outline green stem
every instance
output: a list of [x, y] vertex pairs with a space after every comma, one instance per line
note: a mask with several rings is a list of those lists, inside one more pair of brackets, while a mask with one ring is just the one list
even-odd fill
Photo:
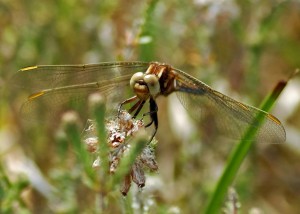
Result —
[[[227, 193], [229, 187], [232, 183], [242, 163], [249, 151], [254, 141], [253, 140], [259, 127], [249, 127], [245, 134], [235, 148], [229, 158], [228, 163], [225, 168], [223, 173], [216, 187], [214, 192], [211, 197], [205, 211], [206, 214], [220, 213], [219, 212], [220, 207]], [[276, 86], [270, 95], [266, 98], [260, 108], [264, 111], [269, 111], [272, 106], [277, 99], [280, 94], [285, 87], [288, 81], [280, 81]], [[258, 114], [256, 119], [261, 123], [264, 117], [263, 118], [264, 113], [262, 112]]]

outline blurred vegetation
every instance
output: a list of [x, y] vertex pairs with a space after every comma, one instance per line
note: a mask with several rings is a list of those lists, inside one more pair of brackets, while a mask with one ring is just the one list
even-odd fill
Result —
[[[195, 124], [182, 118], [174, 119], [173, 111], [179, 111], [172, 101], [164, 98], [158, 100], [159, 108], [159, 121], [157, 157], [160, 172], [147, 174], [146, 186], [142, 192], [133, 185], [126, 199], [120, 194], [118, 186], [114, 186], [109, 192], [99, 191], [99, 186], [94, 186], [98, 180], [94, 179], [95, 173], [87, 168], [88, 157], [78, 156], [78, 151], [62, 129], [60, 121], [50, 125], [40, 120], [37, 126], [26, 126], [18, 114], [20, 105], [28, 95], [11, 87], [7, 83], [14, 73], [21, 68], [38, 64], [77, 64], [124, 60], [158, 61], [168, 63], [194, 76], [224, 93], [246, 103], [257, 106], [280, 80], [286, 80], [293, 71], [299, 67], [300, 33], [300, 1], [267, 0], [257, 1], [230, 0], [224, 1], [199, 0], [189, 1], [117, 1], [113, 0], [97, 1], [9, 1], [5, 0], [0, 2], [0, 84], [1, 94], [0, 117], [0, 193], [1, 213], [51, 213], [102, 212], [189, 213], [197, 213], [204, 209], [209, 195], [211, 195], [235, 143], [213, 135], [209, 139], [201, 137], [201, 125]], [[240, 213], [245, 213], [256, 210], [266, 213], [297, 213], [300, 209], [300, 183], [299, 179], [300, 171], [300, 134], [299, 75], [291, 81], [291, 85], [279, 99], [273, 113], [284, 123], [287, 133], [287, 143], [280, 145], [255, 145], [242, 166], [232, 185], [238, 197], [229, 194], [223, 209], [232, 214], [232, 207], [239, 207]], [[77, 128], [79, 135], [84, 126], [84, 120]], [[99, 185], [105, 183], [100, 175]], [[181, 127], [191, 127], [192, 132]], [[81, 163], [80, 158], [86, 158]]]

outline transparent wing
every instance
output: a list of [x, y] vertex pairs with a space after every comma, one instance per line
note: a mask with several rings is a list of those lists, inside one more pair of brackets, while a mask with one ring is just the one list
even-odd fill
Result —
[[82, 65], [50, 65], [34, 66], [25, 68], [18, 71], [13, 77], [10, 82], [14, 86], [19, 88], [30, 89], [32, 93], [46, 89], [54, 88], [71, 85], [75, 85], [88, 83], [102, 81], [100, 82], [105, 82], [107, 80], [111, 80], [117, 77], [122, 77], [127, 75], [131, 75], [136, 72], [141, 71], [145, 71], [149, 65], [149, 63], [143, 62], [113, 62], [111, 63], [90, 64]]
[[281, 143], [285, 141], [286, 135], [284, 128], [278, 119], [268, 113], [251, 106], [239, 102], [223, 94], [212, 89], [205, 84], [191, 76], [179, 70], [174, 70], [179, 74], [176, 78], [177, 82], [176, 83], [178, 88], [177, 93], [178, 98], [194, 119], [200, 122], [204, 121], [216, 129], [223, 134], [234, 139], [240, 139], [248, 128], [252, 126], [257, 128], [259, 124], [256, 118], [258, 113], [262, 113], [264, 119], [258, 130], [256, 139], [260, 142], [265, 143]]
[[11, 83], [29, 93], [28, 99], [23, 105], [21, 109], [21, 116], [27, 120], [42, 120], [45, 118], [52, 120], [56, 119], [60, 115], [59, 113], [69, 109], [83, 110], [87, 111], [87, 107], [86, 102], [89, 94], [99, 92], [106, 98], [108, 110], [117, 106], [117, 104], [130, 96], [130, 88], [128, 87], [131, 76], [136, 72], [146, 72], [149, 63], [137, 62], [120, 62], [116, 63], [107, 63], [86, 65], [42, 66], [35, 66], [26, 68], [21, 70], [12, 78]]

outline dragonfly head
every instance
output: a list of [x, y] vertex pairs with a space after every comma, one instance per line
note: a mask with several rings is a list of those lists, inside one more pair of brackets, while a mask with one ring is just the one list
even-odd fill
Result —
[[145, 100], [149, 98], [149, 96], [151, 96], [155, 98], [160, 92], [160, 86], [159, 81], [157, 76], [153, 74], [145, 74], [141, 72], [137, 72], [131, 77], [130, 84], [131, 88], [133, 89], [135, 93], [140, 99]]
[[159, 80], [157, 76], [153, 74], [148, 74], [144, 76], [144, 80], [152, 97], [154, 97], [154, 98], [158, 96], [160, 92], [160, 87]]

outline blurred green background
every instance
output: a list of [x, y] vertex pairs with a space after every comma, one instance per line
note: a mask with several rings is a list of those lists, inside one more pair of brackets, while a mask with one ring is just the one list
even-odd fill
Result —
[[[59, 140], [59, 122], [51, 127], [40, 126], [28, 130], [18, 115], [19, 107], [26, 97], [22, 91], [11, 88], [7, 82], [18, 69], [39, 64], [76, 64], [126, 60], [153, 61], [165, 62], [192, 75], [216, 89], [247, 104], [258, 106], [278, 82], [287, 79], [300, 64], [300, 2], [279, 0], [246, 1], [242, 0], [146, 1], [93, 1], [89, 0], [79, 1], [70, 0], [62, 1], [27, 1], [3, 0], [0, 4], [0, 85], [1, 89], [0, 122], [0, 152], [1, 158], [0, 197], [2, 212], [13, 213], [25, 212], [46, 213], [101, 212], [98, 194], [85, 180], [72, 148], [66, 141]], [[176, 101], [172, 98], [162, 98], [158, 100], [160, 125], [157, 135], [158, 144], [157, 159], [159, 166], [159, 173], [151, 173], [147, 175], [146, 187], [142, 193], [133, 187], [129, 196], [125, 199], [120, 195], [118, 189], [106, 194], [107, 212], [196, 213], [203, 209], [222, 171], [234, 143], [223, 141], [213, 135], [210, 141], [202, 138], [197, 130], [201, 129], [187, 117], [185, 112], [175, 106]], [[284, 124], [287, 134], [287, 142], [280, 145], [255, 145], [241, 169], [233, 184], [241, 214], [256, 211], [260, 213], [297, 213], [300, 209], [300, 104], [300, 80], [299, 75], [291, 80], [272, 111]], [[224, 205], [224, 209], [229, 213], [236, 200], [231, 198]]]

